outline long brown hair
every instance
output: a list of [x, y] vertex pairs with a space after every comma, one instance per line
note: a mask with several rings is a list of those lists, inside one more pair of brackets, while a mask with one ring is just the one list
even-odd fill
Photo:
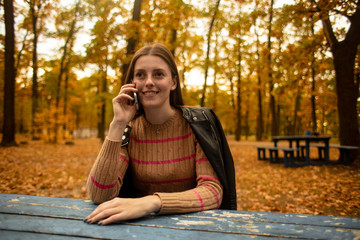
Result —
[[[175, 62], [174, 57], [170, 50], [164, 45], [159, 43], [155, 43], [147, 46], [145, 46], [138, 50], [134, 55], [130, 63], [126, 76], [125, 80], [125, 84], [132, 83], [134, 75], [134, 67], [136, 62], [140, 57], [149, 55], [153, 56], [157, 56], [163, 59], [168, 65], [172, 75], [172, 78], [176, 78], [176, 88], [170, 92], [170, 105], [174, 107], [178, 108], [184, 105], [182, 97], [181, 89], [179, 81], [179, 75], [176, 63]], [[142, 110], [144, 109], [139, 109]]]

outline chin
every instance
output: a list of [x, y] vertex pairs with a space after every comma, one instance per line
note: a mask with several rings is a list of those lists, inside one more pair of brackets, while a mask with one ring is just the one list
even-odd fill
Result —
[[143, 106], [144, 110], [147, 109], [151, 110], [152, 109], [158, 109], [165, 108], [163, 107], [167, 105], [163, 103], [157, 103], [153, 102], [155, 103], [144, 103]]

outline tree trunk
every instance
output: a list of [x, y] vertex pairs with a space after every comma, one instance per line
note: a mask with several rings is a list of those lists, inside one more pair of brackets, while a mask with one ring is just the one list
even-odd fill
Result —
[[336, 84], [337, 101], [339, 121], [339, 136], [340, 144], [343, 145], [360, 146], [359, 124], [356, 106], [359, 93], [359, 86], [355, 79], [354, 66], [358, 46], [360, 43], [360, 0], [356, 3], [358, 7], [353, 15], [349, 17], [351, 23], [345, 38], [342, 42], [338, 42], [332, 28], [328, 15], [323, 15], [322, 18], [324, 33], [331, 48], [333, 56], [333, 61], [335, 70]]
[[32, 137], [34, 140], [39, 138], [38, 133], [39, 129], [38, 128], [38, 124], [36, 120], [36, 116], [39, 110], [38, 111], [39, 106], [38, 81], [38, 70], [37, 49], [38, 37], [37, 24], [39, 12], [41, 8], [41, 0], [38, 1], [32, 0], [29, 3], [32, 16], [33, 41], [33, 45], [32, 66], [33, 70], [32, 81], [32, 132]]
[[235, 110], [236, 108], [234, 93], [234, 86], [232, 73], [230, 73], [229, 82], [230, 80], [230, 85], [231, 97], [232, 109]]
[[208, 73], [210, 58], [209, 60], [210, 51], [210, 47], [212, 31], [216, 17], [218, 10], [220, 2], [220, 0], [217, 0], [214, 12], [214, 14], [211, 20], [208, 33], [207, 36], [207, 50], [205, 62], [205, 74], [203, 88], [202, 96], [200, 102], [200, 106], [204, 108], [206, 95], [207, 83]]
[[25, 34], [22, 42], [22, 46], [19, 51], [16, 58], [15, 67], [15, 79], [17, 76], [18, 69], [20, 65], [20, 61], [22, 56], [22, 54], [25, 48], [27, 36], [28, 36], [28, 29]]
[[[315, 80], [316, 78], [315, 61], [316, 59], [315, 55], [315, 51], [312, 51], [311, 66], [312, 81], [311, 88], [311, 128], [313, 133], [317, 133], [318, 132], [317, 127], [316, 108], [316, 100], [315, 96], [316, 84]], [[312, 22], [311, 29], [312, 37], [314, 37], [314, 25]]]
[[337, 102], [339, 118], [340, 130], [339, 136], [341, 145], [346, 145], [359, 146], [359, 129], [358, 118], [356, 108], [357, 99], [358, 95], [358, 88], [356, 88], [354, 80], [354, 65], [355, 53], [354, 49], [349, 48], [346, 43], [343, 42], [338, 44], [338, 46], [333, 48], [334, 63], [336, 79], [336, 90], [338, 99]]
[[271, 45], [272, 25], [273, 15], [273, 10], [274, 0], [271, 0], [270, 7], [269, 23], [268, 30], [268, 63], [267, 61], [268, 67], [267, 65], [268, 74], [270, 89], [269, 88], [270, 94], [270, 101], [271, 121], [271, 135], [274, 136], [279, 135], [279, 131], [278, 120], [276, 110], [276, 102], [275, 97], [273, 92], [274, 86], [273, 78], [272, 73], [272, 67], [271, 50], [272, 46]]
[[295, 102], [293, 120], [293, 124], [291, 130], [290, 135], [296, 135], [297, 131], [296, 129], [297, 129], [299, 124], [298, 114], [300, 107], [301, 94], [300, 93], [300, 86], [298, 86], [297, 95], [296, 93]]
[[[125, 84], [125, 80], [127, 72], [129, 67], [130, 61], [131, 56], [134, 54], [136, 46], [139, 40], [139, 32], [137, 29], [136, 33], [136, 37], [130, 37], [128, 40], [128, 42], [126, 52], [126, 59], [122, 67], [122, 84]], [[135, 0], [134, 5], [133, 11], [133, 15], [132, 20], [135, 21], [139, 22], [140, 21], [142, 0]]]
[[258, 103], [257, 101], [258, 109], [258, 110], [256, 118], [256, 140], [259, 141], [263, 139], [264, 126], [263, 119], [262, 99], [262, 83], [260, 71], [261, 66], [260, 63], [260, 44], [259, 37], [256, 26], [254, 23], [255, 27], [254, 27], [256, 38], [256, 46], [257, 64], [256, 68], [257, 76], [257, 95]]
[[108, 63], [108, 59], [106, 59], [106, 62], [104, 67], [101, 67], [101, 76], [99, 87], [99, 91], [101, 98], [102, 103], [98, 114], [99, 118], [98, 123], [98, 138], [100, 138], [103, 142], [105, 138], [106, 120], [106, 99], [105, 95], [107, 92], [107, 77]]
[[1, 145], [6, 146], [12, 146], [17, 145], [15, 141], [15, 60], [14, 56], [15, 52], [15, 43], [14, 20], [14, 14], [13, 1], [4, 1], [5, 35], [5, 62], [4, 81], [5, 79], [4, 88], [4, 110], [3, 131], [3, 135]]
[[317, 126], [316, 109], [316, 102], [315, 91], [316, 87], [315, 78], [316, 74], [315, 73], [314, 61], [313, 59], [311, 68], [312, 72], [312, 78], [311, 95], [311, 128], [313, 133], [317, 133]]
[[241, 139], [242, 131], [242, 117], [241, 110], [242, 110], [241, 106], [242, 102], [241, 93], [241, 62], [242, 58], [241, 51], [241, 42], [239, 37], [238, 42], [239, 40], [238, 51], [239, 49], [238, 56], [238, 63], [239, 61], [237, 68], [238, 68], [237, 85], [237, 100], [236, 117], [235, 136], [235, 140], [238, 141]]
[[[55, 107], [56, 105], [55, 118], [55, 133], [54, 131], [55, 137], [54, 142], [58, 142], [58, 129], [60, 125], [58, 122], [58, 119], [60, 111], [59, 109], [60, 103], [60, 99], [61, 85], [64, 74], [67, 74], [69, 70], [68, 68], [70, 63], [70, 59], [69, 54], [71, 54], [72, 47], [73, 45], [73, 41], [72, 39], [76, 31], [76, 26], [78, 13], [80, 2], [78, 1], [75, 6], [74, 19], [73, 17], [68, 35], [65, 41], [63, 48], [63, 52], [60, 63], [60, 69], [57, 82], [56, 95], [56, 102]], [[66, 94], [64, 94], [64, 100], [65, 102], [66, 98]], [[64, 102], [64, 108], [67, 104]], [[65, 85], [64, 89], [67, 90]]]
[[[246, 104], [245, 121], [245, 125], [244, 123], [245, 129], [245, 137], [247, 141], [250, 133], [249, 116], [250, 118], [250, 91], [247, 91], [246, 98]], [[250, 74], [249, 77], [247, 78], [250, 78]]]
[[218, 34], [219, 36], [218, 32], [216, 35], [215, 48], [214, 65], [214, 73], [213, 90], [213, 99], [212, 108], [215, 112], [216, 111], [217, 105], [218, 91], [217, 76], [217, 72], [218, 66], [217, 68], [218, 60]]

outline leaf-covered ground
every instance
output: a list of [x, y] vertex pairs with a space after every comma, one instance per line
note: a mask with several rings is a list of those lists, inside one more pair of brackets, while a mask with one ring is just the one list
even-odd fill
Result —
[[[263, 142], [245, 141], [237, 142], [230, 140], [229, 142], [235, 162], [238, 203], [238, 210], [312, 214], [360, 217], [360, 166], [359, 161], [350, 166], [337, 165], [319, 166], [312, 166], [297, 168], [286, 168], [281, 164], [273, 164], [263, 161], [258, 161], [255, 146], [263, 144], [269, 145], [269, 142]], [[30, 141], [26, 144], [22, 144], [18, 147], [0, 148], [0, 192], [44, 196], [88, 199], [85, 186], [89, 171], [101, 147], [99, 139], [91, 139], [76, 139], [74, 145], [56, 144], [47, 144], [40, 141]], [[332, 151], [331, 158], [335, 159], [338, 152]]]

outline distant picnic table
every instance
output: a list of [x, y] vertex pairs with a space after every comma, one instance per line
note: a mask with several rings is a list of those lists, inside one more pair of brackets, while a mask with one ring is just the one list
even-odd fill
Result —
[[[276, 163], [283, 162], [285, 167], [294, 167], [314, 165], [331, 164], [351, 164], [352, 161], [351, 156], [351, 151], [358, 150], [358, 147], [353, 146], [331, 145], [329, 144], [331, 137], [329, 136], [312, 136], [307, 135], [303, 136], [274, 136], [272, 140], [274, 144], [273, 146], [257, 146], [258, 156], [258, 160], [270, 160], [271, 163]], [[337, 161], [330, 161], [330, 148], [335, 148], [339, 150], [339, 157]], [[310, 153], [310, 147], [316, 147], [318, 151], [318, 158], [312, 160]], [[288, 147], [279, 147], [278, 144], [281, 141], [288, 141]], [[283, 152], [283, 157], [278, 156], [280, 151]], [[266, 152], [268, 152], [268, 157], [266, 153]], [[315, 142], [316, 144], [312, 144]]]

